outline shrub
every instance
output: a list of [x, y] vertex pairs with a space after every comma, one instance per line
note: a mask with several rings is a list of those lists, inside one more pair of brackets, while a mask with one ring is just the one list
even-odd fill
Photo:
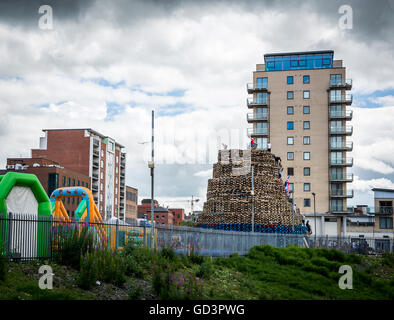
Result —
[[125, 274], [128, 276], [133, 276], [137, 278], [143, 278], [145, 274], [144, 270], [137, 262], [132, 256], [124, 256], [123, 259], [125, 267]]
[[81, 255], [85, 257], [87, 252], [92, 252], [94, 245], [94, 233], [92, 227], [87, 227], [87, 225], [79, 226], [78, 223], [67, 223], [69, 224], [56, 227], [55, 233], [59, 234], [56, 236], [60, 238], [60, 249], [57, 256], [57, 259], [60, 264], [67, 265], [79, 270], [80, 268]]
[[204, 257], [199, 255], [194, 254], [194, 252], [192, 252], [192, 254], [188, 257], [191, 262], [191, 263], [200, 265], [201, 264], [203, 263], [204, 259]]
[[382, 263], [383, 265], [392, 266], [394, 265], [394, 254], [392, 253], [386, 253], [388, 252], [384, 253], [382, 259]]
[[91, 288], [96, 282], [98, 279], [98, 273], [99, 275], [98, 268], [97, 257], [93, 254], [91, 254], [87, 253], [86, 256], [81, 256], [81, 260], [80, 265], [81, 266], [79, 275], [77, 279], [77, 282], [78, 286], [82, 288], [87, 290]]
[[213, 272], [213, 265], [211, 261], [207, 260], [200, 265], [198, 271], [196, 272], [196, 276], [200, 278], [209, 278], [210, 276]]
[[190, 275], [182, 274], [178, 275], [174, 273], [171, 267], [167, 268], [163, 271], [159, 266], [156, 266], [154, 270], [152, 281], [152, 286], [158, 298], [162, 300], [182, 300], [197, 299], [201, 298], [202, 292], [203, 281]]
[[178, 258], [175, 252], [172, 248], [162, 248], [160, 251], [160, 256], [171, 262], [174, 262], [178, 260]]
[[129, 291], [128, 295], [130, 300], [140, 300], [142, 297], [143, 292], [142, 288], [141, 283], [139, 283]]

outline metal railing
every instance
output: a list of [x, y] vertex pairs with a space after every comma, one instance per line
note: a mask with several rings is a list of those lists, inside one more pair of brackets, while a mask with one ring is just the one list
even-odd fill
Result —
[[[85, 227], [94, 229], [101, 228], [104, 232], [107, 240], [106, 245], [115, 250], [120, 250], [128, 244], [160, 249], [165, 248], [173, 248], [177, 253], [206, 255], [207, 256], [228, 256], [232, 254], [246, 255], [253, 246], [260, 245], [268, 245], [278, 247], [286, 247], [292, 245], [303, 247], [335, 248], [347, 253], [358, 253], [363, 254], [393, 251], [393, 239], [373, 237], [367, 239], [355, 238], [351, 236], [343, 237], [316, 236], [316, 242], [314, 235], [240, 232], [166, 225], [158, 225], [153, 227], [136, 224], [120, 224], [119, 219], [116, 224], [112, 223], [93, 222], [87, 223]], [[68, 231], [70, 224], [63, 221], [53, 221], [52, 217], [38, 217], [34, 215], [10, 213], [6, 215], [0, 215], [0, 254], [6, 254], [10, 260], [50, 259], [62, 249], [61, 241]], [[98, 234], [94, 233], [97, 242]], [[75, 227], [75, 224], [71, 223], [71, 227]]]
[[254, 136], [263, 136], [268, 135], [268, 128], [248, 128], [247, 133], [247, 134], [249, 137], [253, 135]]
[[353, 132], [353, 126], [349, 125], [350, 126], [334, 127], [330, 127], [330, 133], [333, 134], [352, 134]]
[[250, 107], [261, 105], [267, 105], [268, 103], [268, 96], [267, 98], [261, 99], [247, 98], [247, 106]]
[[267, 90], [267, 87], [265, 87], [261, 84], [257, 85], [256, 83], [256, 85], [252, 83], [247, 83], [247, 89], [248, 93], [250, 91]]
[[351, 87], [352, 85], [352, 79], [347, 79], [345, 80], [330, 80], [330, 86], [333, 87]]
[[335, 159], [331, 159], [330, 161], [330, 165], [334, 165], [332, 166], [339, 165], [347, 165], [352, 166], [353, 164], [353, 158], [351, 157], [347, 157], [349, 158]]
[[344, 111], [330, 111], [330, 118], [335, 118], [333, 119], [340, 118], [351, 119], [353, 114], [352, 110], [346, 110]]
[[256, 121], [260, 120], [263, 121], [268, 120], [268, 114], [266, 113], [258, 113], [254, 114], [252, 113], [248, 113], [247, 116], [247, 121]]
[[331, 190], [330, 193], [331, 197], [353, 197], [354, 195], [354, 191], [352, 190], [345, 190], [347, 191], [339, 190]]
[[351, 103], [353, 99], [353, 95], [351, 94], [344, 94], [340, 96], [330, 96], [329, 99], [330, 103]]
[[353, 175], [351, 172], [350, 174], [340, 175], [332, 175], [330, 180], [333, 182], [337, 181], [341, 181], [352, 182], [353, 180]]
[[353, 148], [353, 142], [349, 141], [341, 143], [330, 143], [330, 149], [333, 150], [340, 150], [351, 151]]

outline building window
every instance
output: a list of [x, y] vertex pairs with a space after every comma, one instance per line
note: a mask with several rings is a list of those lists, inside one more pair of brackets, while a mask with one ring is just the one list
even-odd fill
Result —
[[304, 207], [310, 207], [311, 205], [311, 200], [309, 198], [305, 198], [304, 201]]
[[310, 152], [304, 152], [304, 160], [310, 160]]
[[392, 229], [393, 227], [393, 218], [389, 217], [380, 217], [379, 220], [379, 225], [380, 229]]
[[294, 107], [292, 106], [288, 106], [287, 109], [287, 114], [289, 115], [293, 115], [294, 113]]
[[119, 161], [119, 157], [117, 155], [116, 157], [116, 163], [120, 162]]
[[116, 167], [116, 173], [118, 173], [118, 167]]
[[68, 197], [67, 200], [68, 204], [70, 204], [70, 197]]
[[310, 82], [310, 76], [308, 75], [304, 75], [303, 78], [303, 83], [305, 84], [309, 84]]
[[303, 144], [305, 145], [309, 145], [310, 143], [310, 136], [304, 136], [303, 139]]
[[75, 186], [75, 179], [73, 179], [73, 186]]
[[290, 193], [294, 192], [294, 183], [289, 183], [289, 191]]
[[77, 186], [80, 186], [80, 180], [77, 181]]
[[340, 74], [331, 74], [330, 77], [330, 84], [333, 85], [341, 85], [342, 83], [342, 75]]
[[310, 176], [310, 167], [304, 167], [304, 176]]
[[268, 79], [269, 78], [265, 77], [263, 78], [256, 78], [256, 87], [259, 89], [267, 89]]
[[100, 202], [104, 201], [103, 200], [103, 195], [104, 194], [100, 193]]
[[68, 186], [71, 186], [71, 178], [68, 178]]
[[293, 130], [294, 128], [294, 122], [292, 121], [288, 121], [287, 124], [287, 129], [289, 130]]
[[292, 76], [287, 76], [287, 84], [293, 84], [294, 82], [294, 77]]
[[104, 157], [104, 150], [102, 148], [101, 153], [101, 157]]
[[81, 184], [83, 188], [85, 186], [85, 184], [82, 180], [82, 182]]
[[303, 113], [306, 114], [310, 114], [310, 106], [304, 106], [303, 109]]
[[288, 152], [287, 155], [287, 160], [294, 160], [294, 152]]
[[100, 191], [103, 191], [103, 183], [100, 183]]
[[116, 176], [116, 180], [115, 178], [116, 181], [116, 184], [118, 184], [118, 178]]
[[294, 92], [292, 91], [287, 91], [287, 99], [294, 99]]
[[48, 176], [48, 195], [50, 196], [54, 190], [58, 188], [59, 181], [59, 177], [57, 173], [49, 173]]
[[66, 178], [67, 177], [63, 176], [63, 186], [66, 186]]
[[308, 90], [304, 91], [303, 90], [303, 95], [304, 99], [309, 99], [310, 97], [310, 91]]
[[287, 137], [287, 144], [290, 145], [294, 145], [294, 137]]
[[117, 196], [118, 192], [118, 188], [115, 188], [115, 193]]
[[100, 176], [101, 179], [103, 179], [103, 171], [101, 171]]
[[309, 130], [310, 128], [310, 121], [305, 121], [304, 120], [303, 125], [304, 130]]
[[294, 168], [290, 167], [288, 168], [287, 169], [287, 175], [289, 176], [293, 176], [294, 174]]
[[304, 183], [304, 192], [308, 192], [311, 191], [311, 187], [310, 183]]
[[105, 161], [101, 160], [101, 168], [105, 167], [104, 166], [104, 162]]

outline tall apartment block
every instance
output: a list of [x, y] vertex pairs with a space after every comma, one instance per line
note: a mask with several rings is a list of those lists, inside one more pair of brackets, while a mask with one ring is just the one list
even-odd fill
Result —
[[125, 185], [126, 155], [122, 150], [124, 147], [113, 139], [103, 135], [91, 129], [44, 129], [45, 136], [40, 138], [40, 149], [32, 149], [32, 158], [43, 158], [50, 159], [59, 163], [66, 168], [86, 175], [91, 178], [91, 188], [93, 196], [100, 213], [105, 220], [113, 217], [117, 217], [124, 221], [125, 217]]
[[347, 156], [347, 152], [352, 151], [353, 145], [349, 139], [353, 130], [349, 122], [352, 118], [352, 111], [348, 109], [352, 102], [352, 95], [346, 92], [352, 88], [352, 81], [346, 78], [346, 69], [341, 60], [333, 60], [334, 52], [330, 50], [320, 51], [271, 54], [264, 54], [264, 64], [257, 64], [253, 76], [253, 83], [247, 84], [247, 92], [253, 96], [246, 100], [250, 111], [247, 115], [247, 120], [252, 126], [248, 131], [248, 135], [254, 138], [258, 148], [266, 149], [269, 142], [275, 155], [280, 156], [284, 170], [282, 175], [285, 179], [289, 176], [290, 188], [293, 192], [294, 202], [303, 214], [314, 212], [312, 192], [316, 195], [316, 212], [321, 213], [345, 214], [347, 210], [347, 199], [353, 197], [353, 192], [346, 184], [353, 181], [353, 175], [347, 171], [353, 164], [353, 159]]

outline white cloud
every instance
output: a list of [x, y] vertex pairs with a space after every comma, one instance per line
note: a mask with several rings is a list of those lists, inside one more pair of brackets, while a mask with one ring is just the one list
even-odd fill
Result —
[[201, 171], [195, 173], [194, 176], [209, 178], [211, 177], [212, 173], [212, 169], [210, 169]]

